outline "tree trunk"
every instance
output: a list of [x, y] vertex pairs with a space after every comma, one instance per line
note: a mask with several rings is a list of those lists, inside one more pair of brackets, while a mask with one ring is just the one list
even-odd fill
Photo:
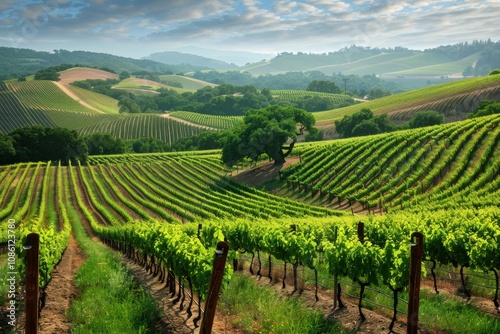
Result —
[[[279, 153], [279, 157], [276, 158], [274, 164], [276, 165], [280, 165], [284, 163], [285, 162], [285, 158], [290, 155], [296, 142], [295, 139], [288, 147], [288, 148], [283, 147], [281, 151]], [[288, 150], [285, 152], [282, 150], [284, 149]]]

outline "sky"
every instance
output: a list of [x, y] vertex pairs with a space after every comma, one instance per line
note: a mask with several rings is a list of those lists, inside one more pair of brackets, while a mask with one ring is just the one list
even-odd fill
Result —
[[334, 51], [353, 45], [369, 47], [393, 47], [400, 46], [419, 50], [473, 40], [500, 40], [500, 0], [456, 0], [450, 1], [416, 0], [412, 1], [398, 0], [356, 0], [344, 1], [311, 0], [297, 1], [281, 0], [273, 1], [241, 0], [98, 0], [83, 1], [76, 0], [0, 0], [0, 45], [46, 51], [58, 49], [102, 52], [135, 58], [140, 58], [155, 52], [171, 50], [185, 50], [189, 47], [225, 51], [245, 51], [273, 56], [281, 52], [293, 52], [320, 53]]

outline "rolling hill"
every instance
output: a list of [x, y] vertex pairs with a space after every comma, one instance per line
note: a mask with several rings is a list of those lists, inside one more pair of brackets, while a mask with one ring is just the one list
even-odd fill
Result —
[[159, 114], [119, 114], [117, 101], [107, 96], [59, 82], [43, 81], [29, 81], [27, 82], [14, 82], [0, 83], [0, 132], [5, 133], [20, 127], [38, 125], [53, 127], [62, 127], [77, 131], [83, 135], [95, 133], [111, 133], [115, 138], [130, 139], [135, 139], [143, 137], [155, 137], [170, 144], [179, 138], [198, 134], [204, 130], [202, 126], [190, 125], [184, 121], [176, 119], [168, 119]]
[[185, 53], [173, 51], [166, 51], [162, 52], [154, 53], [148, 56], [143, 58], [159, 62], [161, 63], [173, 65], [188, 64], [205, 68], [217, 69], [218, 68], [233, 68], [237, 65], [227, 63], [223, 61], [218, 60], [196, 55]]
[[[71, 129], [82, 129], [86, 133], [108, 130], [117, 137], [128, 138], [147, 134], [169, 142], [181, 136], [199, 133], [200, 127], [225, 128], [235, 124], [236, 120], [192, 113], [173, 113], [170, 121], [186, 126], [186, 121], [197, 129], [187, 130], [175, 130], [173, 135], [166, 134], [164, 129], [170, 126], [165, 120], [156, 120], [160, 115], [142, 115], [134, 121], [125, 115], [118, 114], [117, 101], [109, 97], [66, 84], [47, 81], [38, 81], [18, 82], [13, 81], [2, 84], [0, 91], [0, 116], [3, 120], [1, 124], [0, 131], [7, 132], [20, 126], [33, 125], [61, 126]], [[334, 133], [333, 121], [358, 111], [362, 108], [369, 108], [376, 114], [387, 114], [393, 122], [402, 123], [409, 120], [415, 112], [422, 110], [435, 110], [444, 114], [446, 122], [464, 119], [467, 113], [477, 108], [481, 100], [487, 99], [500, 101], [500, 74], [483, 77], [463, 80], [393, 95], [375, 100], [342, 108], [312, 113], [316, 119], [316, 125], [324, 134], [326, 138], [331, 138]], [[156, 82], [133, 78], [123, 81], [124, 89], [139, 90], [155, 93], [154, 88], [166, 86]], [[169, 76], [168, 79], [175, 79], [195, 85], [204, 85], [204, 83], [180, 76]], [[283, 96], [290, 91], [276, 91]], [[152, 125], [154, 129], [141, 129]], [[132, 135], [126, 136], [124, 130]]]
[[108, 68], [114, 70], [117, 74], [123, 71], [134, 72], [145, 72], [180, 73], [199, 70], [203, 68], [186, 64], [180, 65], [169, 65], [146, 59], [136, 59], [95, 52], [79, 51], [55, 50], [53, 53], [28, 49], [13, 48], [7, 47], [0, 47], [0, 80], [3, 80], [28, 76], [35, 72], [51, 66], [63, 64], [78, 64], [82, 66], [87, 66], [99, 68]]
[[[482, 66], [489, 66], [489, 69], [494, 68], [499, 64], [489, 62], [483, 57], [483, 53], [488, 47], [496, 50], [500, 47], [499, 43], [486, 42], [480, 42], [474, 45], [460, 44], [421, 51], [402, 48], [388, 49], [368, 48], [352, 46], [344, 48], [338, 51], [320, 54], [295, 53], [285, 52], [279, 54], [273, 59], [250, 64], [237, 68], [242, 72], [248, 72], [255, 76], [260, 75], [302, 71], [319, 71], [329, 75], [340, 72], [346, 75], [352, 74], [361, 76], [374, 74], [384, 78], [401, 78], [405, 77], [418, 78], [429, 78], [450, 77], [463, 78], [462, 74], [468, 67], [474, 69], [480, 59]], [[483, 75], [487, 73], [488, 68], [481, 69]]]
[[500, 101], [500, 75], [491, 75], [489, 76], [462, 80], [392, 95], [367, 102], [360, 105], [354, 105], [338, 109], [314, 113], [316, 124], [319, 128], [328, 133], [333, 132], [333, 121], [347, 115], [353, 114], [363, 108], [367, 108], [371, 110], [376, 114], [388, 114], [388, 118], [393, 121], [398, 123], [402, 123], [409, 120], [415, 112], [426, 110], [435, 110], [445, 115], [445, 122], [460, 120], [465, 118], [467, 113], [477, 108], [481, 100], [488, 100]]
[[114, 73], [98, 69], [91, 68], [85, 67], [74, 67], [67, 70], [60, 72], [60, 82], [65, 83], [71, 83], [75, 81], [78, 81], [90, 79], [98, 79], [102, 80], [111, 79], [119, 79], [119, 75]]

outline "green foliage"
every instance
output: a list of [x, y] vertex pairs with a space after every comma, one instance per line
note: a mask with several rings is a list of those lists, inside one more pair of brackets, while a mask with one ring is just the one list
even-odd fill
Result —
[[494, 69], [489, 72], [489, 75], [495, 75], [500, 74], [500, 69], [498, 68], [496, 69]]
[[364, 136], [377, 134], [382, 132], [378, 126], [373, 119], [368, 119], [363, 120], [355, 125], [353, 129], [352, 128], [351, 136], [355, 137], [358, 136]]
[[373, 88], [375, 89], [371, 89], [368, 95], [368, 99], [371, 100], [377, 99], [383, 97], [391, 95], [391, 92], [382, 90], [383, 89], [377, 88]]
[[120, 112], [125, 113], [140, 113], [141, 109], [137, 102], [132, 99], [133, 98], [128, 97], [124, 97], [119, 100], [118, 105], [120, 108]]
[[130, 140], [126, 143], [130, 145], [130, 151], [136, 153], [146, 153], [165, 152], [170, 151], [170, 147], [166, 143], [159, 139], [151, 137], [142, 137], [135, 140]]
[[485, 116], [495, 114], [500, 114], [500, 102], [496, 102], [492, 100], [481, 100], [480, 104], [476, 110], [468, 115], [468, 118], [472, 118]]
[[43, 80], [56, 81], [60, 81], [60, 74], [57, 72], [51, 72], [45, 71], [43, 72], [37, 72], [35, 75], [34, 79], [37, 80]]
[[312, 80], [314, 81], [310, 82], [306, 89], [308, 91], [322, 92], [334, 94], [340, 94], [341, 92], [341, 88], [337, 86], [334, 82], [325, 80]]
[[429, 110], [427, 111], [421, 111], [414, 114], [408, 123], [409, 128], [411, 129], [430, 126], [442, 124], [444, 123], [444, 115], [436, 111]]
[[[312, 128], [314, 124], [314, 117], [302, 109], [287, 107], [271, 106], [264, 109], [254, 109], [250, 110], [245, 114], [244, 123], [226, 131], [223, 139], [222, 160], [226, 164], [231, 165], [240, 160], [247, 158], [257, 160], [259, 156], [265, 153], [271, 158], [275, 160], [275, 164], [283, 163], [286, 156], [291, 152], [299, 134], [303, 134], [303, 130], [308, 130]], [[287, 141], [291, 141], [286, 154], [283, 150], [283, 146]], [[299, 132], [297, 132], [297, 124], [299, 124]]]
[[170, 148], [173, 151], [183, 151], [202, 150], [206, 150], [217, 149], [222, 148], [221, 138], [224, 136], [223, 132], [211, 131], [205, 131], [198, 135], [184, 138], [180, 138], [173, 143]]
[[14, 144], [13, 138], [7, 135], [0, 134], [0, 164], [6, 164], [13, 160], [14, 157], [16, 153], [16, 151], [13, 144]]
[[377, 134], [385, 132], [390, 132], [395, 130], [396, 126], [387, 119], [387, 115], [374, 116], [372, 110], [363, 107], [359, 112], [357, 112], [350, 116], [346, 115], [340, 120], [335, 121], [336, 130], [340, 135], [340, 136], [345, 138], [357, 136], [363, 136]]
[[123, 140], [119, 138], [114, 138], [108, 133], [95, 133], [90, 135], [83, 138], [88, 148], [88, 155], [116, 154], [125, 153], [125, 144]]
[[128, 78], [130, 78], [130, 73], [127, 71], [122, 71], [119, 76], [120, 81], [121, 80], [124, 80]]
[[63, 128], [55, 128], [39, 126], [25, 127], [16, 129], [8, 133], [8, 137], [12, 138], [15, 155], [9, 162], [10, 163], [36, 161], [60, 161], [64, 164], [68, 164], [71, 160], [74, 164], [78, 161], [85, 164], [87, 160], [88, 151], [87, 147], [83, 139], [78, 137], [77, 132]]

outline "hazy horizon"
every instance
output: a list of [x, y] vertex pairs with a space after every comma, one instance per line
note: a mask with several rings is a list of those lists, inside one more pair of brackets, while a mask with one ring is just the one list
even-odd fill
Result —
[[42, 51], [51, 51], [58, 49], [100, 52], [135, 58], [141, 58], [156, 52], [198, 50], [190, 53], [211, 57], [206, 50], [231, 51], [240, 51], [256, 53], [256, 59], [262, 56], [272, 57], [281, 52], [320, 53], [334, 51], [352, 45], [386, 48], [399, 46], [417, 50], [475, 40], [499, 40], [500, 27], [497, 23], [500, 6], [499, 1], [374, 1], [366, 0], [334, 1], [318, 0], [296, 1], [281, 0], [268, 2], [251, 0], [171, 1], [154, 0], [121, 2], [114, 0], [71, 1], [65, 0], [5, 0], [0, 3], [0, 46], [27, 48]]

